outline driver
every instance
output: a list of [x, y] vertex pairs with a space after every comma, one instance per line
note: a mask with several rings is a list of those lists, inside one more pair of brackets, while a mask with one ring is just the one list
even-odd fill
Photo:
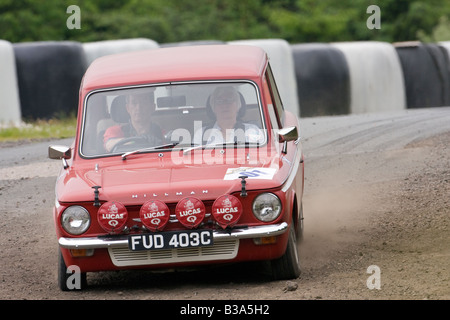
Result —
[[112, 126], [105, 131], [104, 138], [104, 147], [110, 153], [120, 141], [125, 141], [124, 138], [136, 137], [136, 141], [140, 139], [147, 140], [146, 146], [153, 146], [161, 144], [163, 140], [162, 130], [156, 123], [152, 122], [151, 117], [156, 107], [154, 101], [154, 92], [146, 93], [142, 94], [126, 95], [126, 110], [128, 113], [130, 118], [128, 123]]

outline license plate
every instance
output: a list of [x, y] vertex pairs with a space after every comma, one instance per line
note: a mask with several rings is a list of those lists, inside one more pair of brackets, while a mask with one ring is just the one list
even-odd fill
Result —
[[153, 250], [164, 249], [171, 249], [184, 248], [210, 246], [213, 245], [213, 232], [210, 230], [189, 230], [185, 231], [174, 231], [170, 232], [154, 233], [130, 235], [128, 237], [128, 244], [131, 251]]

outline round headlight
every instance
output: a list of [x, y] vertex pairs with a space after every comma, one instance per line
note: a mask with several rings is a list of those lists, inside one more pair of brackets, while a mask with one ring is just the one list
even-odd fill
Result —
[[66, 208], [61, 217], [61, 223], [64, 230], [71, 234], [75, 235], [79, 235], [85, 232], [89, 228], [90, 224], [90, 216], [88, 211], [84, 208], [80, 206], [71, 206]]
[[253, 202], [253, 212], [256, 218], [260, 220], [265, 222], [269, 222], [274, 220], [280, 215], [281, 211], [281, 207], [282, 207], [280, 199], [274, 194], [270, 193], [264, 193], [257, 196]]

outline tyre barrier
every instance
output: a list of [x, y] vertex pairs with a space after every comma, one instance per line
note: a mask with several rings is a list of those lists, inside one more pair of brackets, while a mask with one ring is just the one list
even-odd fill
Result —
[[371, 41], [364, 41], [360, 42], [340, 42], [330, 44], [334, 47], [342, 51], [346, 59], [349, 68], [350, 80], [350, 113], [366, 113], [401, 110], [406, 108], [405, 88], [401, 65], [395, 49], [391, 44], [383, 42]]
[[405, 42], [403, 43], [395, 43], [394, 46], [400, 59], [404, 76], [407, 105], [408, 108], [415, 108], [434, 107], [450, 105], [450, 85], [449, 62], [448, 54], [445, 48], [436, 44], [426, 44], [418, 42]]
[[438, 106], [444, 106], [442, 105], [450, 106], [450, 66], [448, 54], [446, 49], [441, 46], [437, 44], [433, 44], [429, 43], [430, 44], [425, 44], [425, 46], [433, 60], [436, 66], [436, 69], [439, 75], [440, 80], [441, 96], [441, 102]]
[[408, 108], [450, 106], [450, 41], [440, 42], [436, 44], [424, 44], [419, 42], [397, 43], [392, 44], [379, 42], [319, 43], [289, 45], [285, 40], [276, 39], [258, 40], [242, 40], [229, 42], [215, 41], [191, 41], [161, 45], [149, 39], [140, 38], [83, 43], [69, 41], [55, 42], [49, 41], [12, 44], [4, 40], [0, 40], [0, 61], [2, 73], [0, 77], [0, 126], [18, 125], [23, 118], [27, 119], [50, 118], [54, 116], [76, 112], [78, 103], [78, 91], [82, 77], [87, 67], [92, 60], [105, 55], [128, 51], [162, 47], [226, 43], [259, 46], [268, 53], [274, 73], [285, 107], [299, 116], [311, 116], [384, 111]]
[[17, 78], [15, 62], [15, 57], [13, 47], [11, 43], [4, 40], [0, 40], [0, 71], [1, 69], [0, 78], [0, 128], [4, 126], [19, 126], [21, 122], [21, 111]]
[[271, 66], [283, 104], [285, 109], [290, 111], [295, 115], [300, 116], [301, 110], [300, 103], [298, 98], [294, 64], [291, 47], [288, 42], [282, 39], [262, 39], [260, 40], [241, 40], [228, 42], [228, 44], [249, 45], [257, 46], [265, 50], [269, 57]]
[[111, 40], [91, 42], [87, 42], [82, 44], [86, 55], [86, 59], [89, 66], [95, 59], [103, 56], [113, 54], [139, 50], [152, 49], [158, 48], [159, 44], [153, 40], [144, 38], [137, 38], [135, 39], [127, 39]]
[[56, 42], [44, 42], [19, 43], [13, 45], [15, 56], [21, 106], [22, 116], [28, 119], [48, 119], [57, 115], [65, 115], [77, 112], [79, 86], [84, 73], [87, 67], [84, 51], [80, 43], [68, 41]]
[[447, 54], [449, 61], [450, 59], [450, 41], [441, 41], [443, 42], [438, 42], [438, 45], [442, 47]]
[[212, 40], [199, 40], [197, 41], [187, 41], [171, 43], [164, 43], [160, 44], [161, 49], [162, 48], [173, 47], [185, 46], [204, 45], [224, 44], [227, 42]]
[[348, 67], [344, 54], [339, 50], [329, 44], [323, 43], [307, 43], [303, 44], [295, 44], [291, 46], [293, 55], [297, 87], [298, 99], [301, 103], [301, 113], [302, 117], [330, 115], [348, 114], [350, 109], [350, 79]]

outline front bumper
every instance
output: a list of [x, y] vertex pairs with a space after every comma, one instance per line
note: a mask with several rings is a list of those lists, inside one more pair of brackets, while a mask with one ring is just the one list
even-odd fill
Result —
[[[238, 239], [244, 239], [266, 237], [281, 235], [288, 229], [288, 225], [285, 221], [279, 224], [259, 226], [231, 229], [233, 230], [215, 230], [213, 233], [213, 237], [215, 241]], [[128, 235], [122, 235], [124, 236], [104, 237], [96, 237], [72, 238], [62, 237], [58, 240], [60, 247], [67, 249], [87, 249], [110, 248], [128, 246]]]

